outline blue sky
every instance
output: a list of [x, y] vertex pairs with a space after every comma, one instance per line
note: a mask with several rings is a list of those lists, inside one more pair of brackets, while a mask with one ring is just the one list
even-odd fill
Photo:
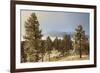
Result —
[[45, 35], [49, 35], [49, 32], [64, 32], [69, 33], [67, 32], [72, 33], [74, 32], [76, 27], [80, 24], [82, 25], [84, 30], [85, 30], [86, 35], [89, 35], [89, 23], [90, 25], [89, 20], [89, 15], [90, 17], [89, 13], [85, 13], [73, 12], [59, 12], [45, 11], [38, 11], [26, 10], [22, 10], [21, 12], [22, 22], [22, 26], [21, 24], [22, 28], [22, 30], [23, 32], [25, 28], [23, 26], [25, 21], [29, 16], [30, 14], [34, 12], [35, 14], [36, 12], [36, 15], [40, 24], [40, 29], [42, 30], [42, 34]]

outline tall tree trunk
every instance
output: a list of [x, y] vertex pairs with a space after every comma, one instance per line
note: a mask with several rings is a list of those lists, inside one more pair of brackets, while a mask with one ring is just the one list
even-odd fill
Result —
[[35, 62], [38, 62], [39, 60], [39, 56], [37, 52], [36, 54], [36, 58]]
[[49, 62], [50, 60], [50, 52], [49, 54]]
[[80, 54], [80, 58], [82, 58], [82, 54], [81, 43], [81, 38], [80, 41], [80, 51], [79, 49]]
[[44, 61], [43, 58], [43, 57], [44, 56], [42, 52], [42, 63]]

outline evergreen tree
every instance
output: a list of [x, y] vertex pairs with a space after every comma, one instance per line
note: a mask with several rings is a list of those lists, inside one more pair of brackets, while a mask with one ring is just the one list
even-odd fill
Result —
[[24, 35], [25, 42], [26, 40], [29, 45], [29, 47], [28, 47], [26, 52], [27, 54], [27, 61], [31, 62], [35, 62], [39, 61], [39, 53], [40, 49], [39, 48], [40, 42], [42, 35], [41, 34], [41, 30], [39, 30], [39, 23], [35, 13], [32, 13], [25, 23], [25, 37]]
[[41, 51], [41, 55], [42, 59], [41, 57], [43, 63], [44, 60], [44, 56], [46, 52], [45, 40], [41, 40], [41, 44], [40, 49], [41, 47], [40, 53]]
[[71, 50], [71, 39], [70, 35], [67, 35], [67, 34], [63, 37], [63, 41], [64, 49], [63, 47], [64, 52], [63, 53], [68, 55], [69, 53], [70, 48]]
[[58, 51], [61, 52], [62, 48], [62, 40], [60, 39], [58, 39]]
[[50, 62], [50, 56], [52, 48], [52, 41], [48, 35], [46, 42], [46, 52], [48, 52], [49, 60]]
[[24, 62], [26, 62], [26, 55], [24, 49], [25, 42], [23, 41], [21, 41], [21, 60], [22, 64]]
[[58, 51], [60, 52], [60, 56], [59, 54], [60, 58], [62, 56], [64, 56], [64, 45], [63, 40], [59, 39], [58, 42]]
[[59, 46], [59, 42], [57, 36], [54, 40], [53, 45], [55, 50], [58, 50], [59, 48], [58, 44]]
[[82, 49], [84, 48], [83, 41], [85, 44], [85, 31], [83, 29], [82, 25], [77, 25], [79, 26], [75, 29], [74, 40], [75, 40], [75, 44], [73, 44], [77, 46], [75, 47], [78, 48], [79, 54], [81, 59], [82, 57]]

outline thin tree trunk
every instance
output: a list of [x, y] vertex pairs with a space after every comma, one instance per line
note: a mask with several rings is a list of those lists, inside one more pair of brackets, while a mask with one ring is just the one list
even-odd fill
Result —
[[80, 58], [82, 58], [82, 54], [81, 45], [81, 38], [80, 40]]
[[44, 61], [43, 58], [43, 52], [42, 55], [42, 63]]
[[80, 58], [82, 58], [82, 53], [80, 48]]
[[49, 54], [49, 62], [50, 60], [50, 52]]

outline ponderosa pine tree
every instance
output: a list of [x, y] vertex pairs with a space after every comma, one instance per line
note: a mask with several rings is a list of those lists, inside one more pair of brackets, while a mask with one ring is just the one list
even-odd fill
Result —
[[50, 62], [50, 56], [52, 48], [52, 41], [48, 35], [46, 42], [46, 52], [48, 52], [49, 60]]
[[82, 25], [78, 25], [78, 26], [75, 30], [74, 38], [75, 42], [74, 46], [75, 45], [78, 47], [75, 47], [79, 49], [76, 51], [79, 51], [80, 58], [82, 58], [82, 53], [83, 45], [83, 41], [85, 44], [85, 37], [86, 39], [85, 35], [85, 31], [83, 29]]
[[40, 49], [39, 48], [40, 42], [42, 35], [41, 34], [41, 30], [39, 30], [39, 23], [35, 13], [32, 13], [28, 19], [27, 20], [26, 22], [25, 20], [25, 34], [24, 38], [26, 42], [27, 42], [29, 46], [25, 49], [27, 49], [26, 53], [27, 55], [27, 61], [30, 62], [38, 62], [39, 60], [39, 55]]
[[46, 52], [46, 49], [45, 40], [41, 40], [41, 43], [40, 50], [42, 62], [44, 61], [44, 56]]
[[58, 38], [57, 36], [54, 40], [53, 45], [54, 49], [57, 50], [59, 49], [59, 45], [58, 47], [59, 43]]
[[67, 42], [67, 35], [64, 35], [62, 41], [62, 47], [63, 45], [62, 52], [63, 57], [66, 53], [67, 51], [67, 45], [68, 47]]
[[58, 45], [57, 43], [58, 47], [57, 46], [58, 50], [57, 48], [58, 52], [60, 52], [59, 56], [62, 57], [60, 56], [64, 56], [64, 43], [62, 39], [58, 39]]

